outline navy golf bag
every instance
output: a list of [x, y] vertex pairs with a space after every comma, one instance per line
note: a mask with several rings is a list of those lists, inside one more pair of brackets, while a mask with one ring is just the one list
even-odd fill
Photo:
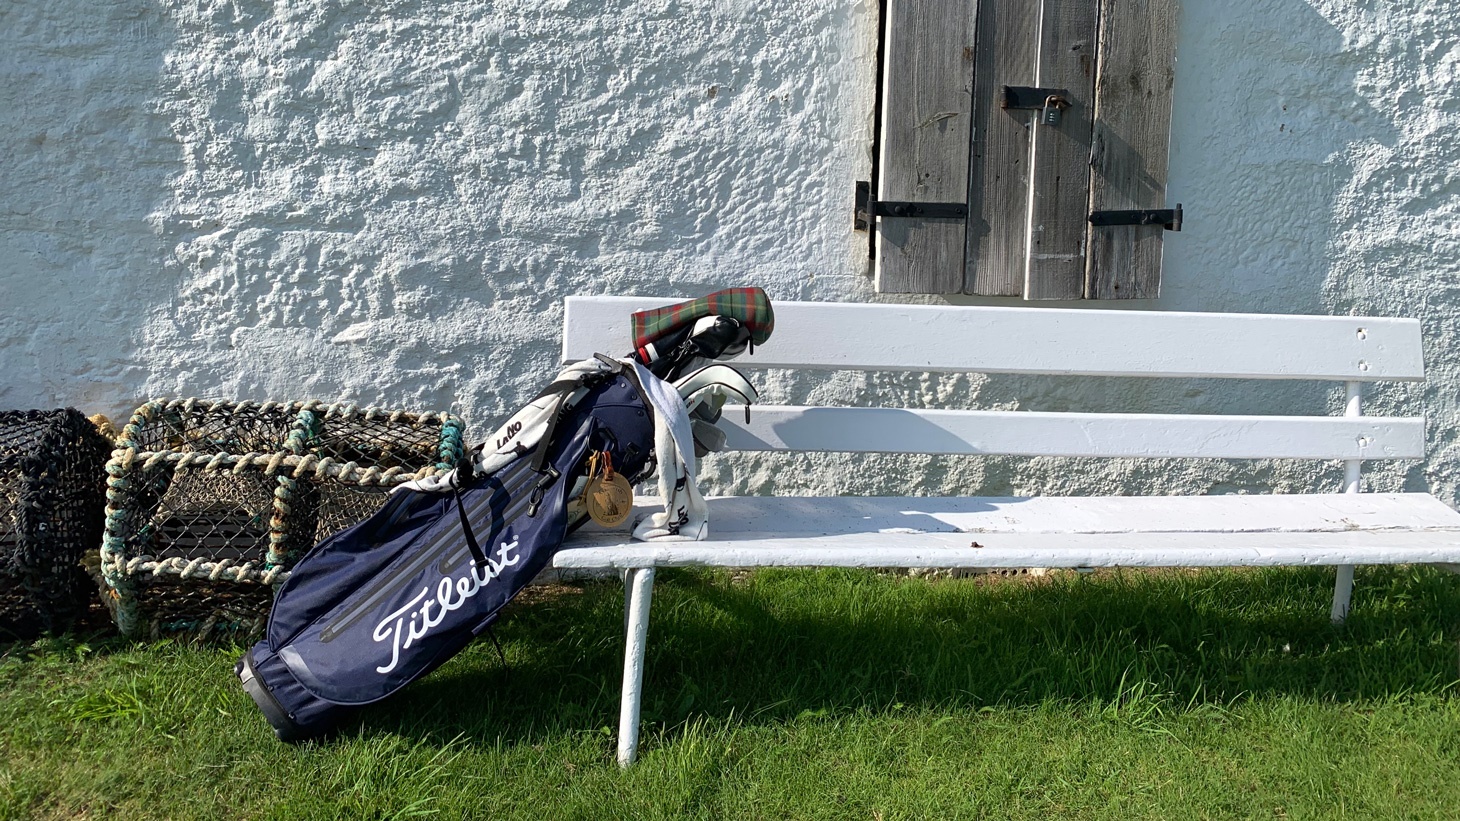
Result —
[[[634, 486], [654, 471], [656, 456], [679, 471], [690, 450], [715, 449], [725, 437], [713, 427], [727, 394], [750, 404], [756, 392], [736, 371], [710, 364], [766, 341], [775, 323], [770, 303], [760, 288], [737, 288], [633, 315], [633, 368], [605, 356], [570, 366], [453, 473], [395, 491], [375, 515], [318, 543], [294, 568], [276, 597], [265, 638], [247, 652], [235, 668], [245, 687], [282, 740], [299, 740], [327, 733], [351, 709], [379, 701], [443, 664], [493, 624], [503, 606], [547, 565], [571, 529], [603, 506], [588, 473], [606, 465]], [[671, 431], [678, 425], [672, 458], [654, 453], [656, 421]], [[694, 487], [661, 470], [660, 489], [669, 510], [672, 492]], [[638, 380], [639, 365], [656, 381], [647, 387]], [[683, 519], [665, 526], [675, 536]]]
[[582, 385], [549, 385], [567, 398], [578, 386], [589, 389], [576, 403], [561, 405], [540, 442], [491, 475], [467, 477], [468, 463], [459, 469], [455, 489], [446, 493], [398, 489], [375, 515], [322, 541], [300, 561], [277, 595], [265, 638], [248, 651], [235, 670], [281, 740], [299, 740], [327, 733], [353, 708], [379, 701], [438, 667], [490, 627], [505, 604], [548, 564], [573, 523], [567, 512], [569, 496], [591, 452], [609, 453], [614, 467], [634, 484], [652, 471], [653, 411], [630, 369], [584, 375]]

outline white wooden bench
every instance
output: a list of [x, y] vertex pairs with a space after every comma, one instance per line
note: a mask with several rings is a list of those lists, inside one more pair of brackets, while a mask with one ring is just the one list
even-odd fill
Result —
[[[1053, 568], [1337, 565], [1332, 618], [1340, 622], [1349, 608], [1354, 564], [1460, 563], [1460, 515], [1427, 493], [1359, 493], [1362, 460], [1424, 458], [1424, 419], [1362, 416], [1361, 385], [1366, 382], [1423, 380], [1419, 321], [1414, 319], [776, 302], [777, 325], [770, 341], [734, 364], [742, 368], [1039, 374], [1136, 377], [1325, 380], [1347, 385], [1344, 416], [1283, 416], [1041, 412], [758, 406], [747, 424], [737, 409], [727, 408], [722, 420], [731, 450], [869, 452], [1090, 457], [1179, 457], [1341, 460], [1346, 464], [1344, 493], [1181, 497], [893, 498], [846, 497], [816, 498], [739, 497], [710, 499], [710, 540], [691, 543], [635, 543], [624, 534], [578, 534], [554, 559], [557, 568], [613, 568], [625, 571], [627, 640], [619, 734], [619, 762], [626, 765], [636, 757], [644, 648], [655, 567], [754, 566]], [[571, 296], [565, 305], [564, 361], [629, 350], [629, 314], [676, 299]]]

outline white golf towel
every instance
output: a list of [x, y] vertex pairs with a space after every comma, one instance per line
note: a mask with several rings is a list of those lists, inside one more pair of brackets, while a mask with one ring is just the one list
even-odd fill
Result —
[[644, 541], [696, 541], [708, 538], [708, 512], [706, 503], [696, 484], [693, 461], [694, 457], [692, 431], [684, 400], [673, 386], [655, 376], [636, 361], [632, 365], [655, 411], [655, 449], [658, 462], [658, 483], [665, 510], [651, 515], [635, 526], [632, 537]]

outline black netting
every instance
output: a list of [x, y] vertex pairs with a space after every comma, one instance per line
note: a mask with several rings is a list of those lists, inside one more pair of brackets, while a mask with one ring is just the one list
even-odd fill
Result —
[[73, 409], [50, 411], [0, 411], [0, 640], [32, 637], [42, 632], [62, 630], [71, 626], [85, 611], [90, 598], [90, 585], [80, 563], [86, 551], [98, 547], [102, 530], [105, 478], [102, 468], [111, 445], [85, 416]]
[[136, 606], [144, 618], [135, 635], [155, 639], [176, 637], [199, 641], [214, 639], [250, 642], [262, 637], [274, 593], [272, 586], [254, 583], [213, 582], [201, 585], [195, 580], [162, 576], [144, 579], [135, 587]]
[[196, 557], [264, 562], [268, 550], [271, 519], [273, 515], [275, 478], [256, 470], [237, 475], [229, 472], [183, 468], [175, 471], [148, 521], [138, 532], [134, 545], [139, 555], [143, 553], [162, 559], [177, 557], [188, 559]]

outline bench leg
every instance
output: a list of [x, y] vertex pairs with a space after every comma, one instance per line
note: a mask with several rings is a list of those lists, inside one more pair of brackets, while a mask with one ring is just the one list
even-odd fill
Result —
[[632, 584], [635, 574], [634, 569], [626, 569], [622, 571], [622, 579], [624, 587], [623, 626], [626, 636], [629, 628], [629, 619], [630, 605], [632, 598]]
[[637, 757], [643, 673], [649, 614], [655, 570], [651, 567], [630, 570], [626, 576], [627, 612], [626, 642], [618, 741], [617, 759], [620, 767], [628, 767]]
[[1354, 576], [1354, 565], [1342, 565], [1337, 567], [1337, 571], [1331, 615], [1331, 619], [1334, 624], [1340, 624], [1346, 619], [1350, 606]]

